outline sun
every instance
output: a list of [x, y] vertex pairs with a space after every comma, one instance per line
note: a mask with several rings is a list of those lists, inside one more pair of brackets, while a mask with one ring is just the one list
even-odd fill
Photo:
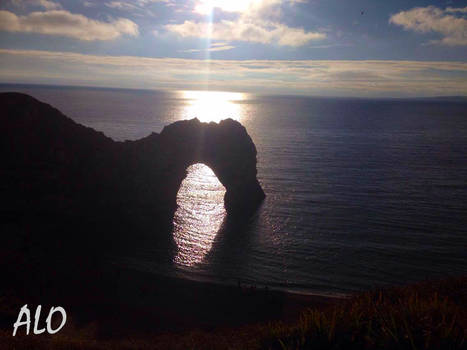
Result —
[[182, 91], [182, 98], [188, 100], [183, 112], [183, 117], [186, 119], [197, 118], [203, 122], [217, 122], [229, 118], [240, 121], [242, 116], [242, 107], [240, 104], [236, 103], [245, 99], [245, 95], [242, 93], [215, 91]]

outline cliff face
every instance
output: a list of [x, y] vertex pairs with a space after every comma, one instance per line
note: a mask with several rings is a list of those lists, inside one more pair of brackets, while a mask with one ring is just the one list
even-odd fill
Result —
[[[203, 163], [211, 168], [226, 189], [224, 201], [226, 209], [229, 215], [247, 215], [256, 209], [264, 198], [264, 193], [256, 177], [256, 148], [243, 126], [239, 123], [230, 119], [222, 121], [218, 124], [214, 123], [202, 123], [196, 119], [176, 122], [164, 128], [160, 134], [153, 134], [143, 139], [128, 143], [130, 154], [129, 158], [138, 160], [132, 167], [138, 183], [137, 187], [147, 187], [142, 194], [153, 198], [158, 197], [158, 203], [164, 203], [174, 211], [176, 195], [183, 179], [185, 178], [187, 166], [197, 163]], [[146, 203], [152, 202], [150, 198], [145, 198]]]
[[90, 242], [112, 236], [112, 232], [123, 231], [130, 235], [139, 230], [164, 236], [170, 228], [176, 206], [176, 195], [189, 165], [200, 162], [209, 166], [226, 188], [225, 206], [229, 216], [249, 215], [258, 207], [265, 195], [256, 178], [256, 148], [242, 124], [232, 120], [225, 120], [220, 123], [201, 123], [197, 119], [177, 122], [165, 127], [162, 132], [136, 141], [116, 142], [94, 130], [75, 123], [57, 110], [26, 95], [15, 93], [0, 94], [1, 126], [0, 154], [2, 165], [0, 172], [0, 188], [2, 199], [0, 206], [0, 214], [3, 235], [7, 236], [8, 232], [29, 237], [37, 231], [44, 237], [52, 237], [61, 241], [60, 237], [67, 236], [70, 242]]

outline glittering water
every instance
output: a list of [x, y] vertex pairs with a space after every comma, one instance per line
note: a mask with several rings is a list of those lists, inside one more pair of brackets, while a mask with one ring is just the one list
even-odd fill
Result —
[[239, 120], [246, 127], [258, 150], [258, 176], [267, 196], [257, 215], [244, 225], [227, 225], [222, 210], [222, 194], [211, 173], [199, 165], [191, 167], [179, 193], [174, 236], [179, 249], [168, 265], [154, 259], [162, 253], [146, 242], [129, 250], [126, 256], [115, 257], [116, 261], [147, 271], [232, 283], [238, 279], [279, 288], [329, 293], [344, 293], [387, 283], [395, 283], [467, 272], [466, 248], [467, 242], [467, 103], [454, 101], [333, 99], [294, 97], [260, 97], [244, 94], [173, 93], [144, 91], [16, 87], [16, 91], [24, 91], [56, 107], [77, 121], [102, 131], [116, 140], [137, 139], [162, 130], [163, 126], [181, 119], [197, 117], [205, 121], [216, 121], [229, 117]]
[[177, 205], [179, 206], [174, 217], [174, 238], [177, 245], [177, 253], [174, 258], [175, 263], [184, 266], [193, 266], [201, 262], [211, 249], [215, 237], [221, 226], [226, 215], [223, 202], [225, 192], [225, 188], [219, 181], [211, 169], [205, 165], [200, 163], [190, 166], [187, 170], [187, 176], [182, 183], [177, 196]]

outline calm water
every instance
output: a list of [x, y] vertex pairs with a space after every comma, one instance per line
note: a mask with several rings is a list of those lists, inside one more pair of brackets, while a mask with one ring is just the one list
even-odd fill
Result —
[[163, 126], [177, 120], [196, 117], [206, 122], [231, 117], [240, 121], [247, 129], [258, 149], [258, 177], [267, 195], [265, 202], [247, 227], [235, 230], [222, 230], [225, 213], [222, 205], [223, 187], [209, 168], [199, 164], [191, 167], [179, 193], [174, 235], [179, 248], [172, 262], [164, 264], [156, 263], [157, 249], [148, 244], [133, 248], [123, 257], [112, 257], [115, 263], [127, 264], [142, 270], [235, 284], [238, 279], [254, 284], [299, 291], [322, 293], [345, 293], [388, 283], [404, 282], [467, 272], [467, 104], [462, 102], [328, 99], [295, 97], [262, 97], [238, 94], [173, 93], [141, 91], [81, 89], [76, 88], [2, 87], [2, 91], [23, 91], [53, 105], [75, 120], [101, 131], [116, 140], [137, 139], [162, 130]]

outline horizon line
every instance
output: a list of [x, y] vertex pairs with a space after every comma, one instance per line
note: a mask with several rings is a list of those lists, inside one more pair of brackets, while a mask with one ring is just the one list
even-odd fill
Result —
[[[311, 98], [334, 99], [372, 100], [409, 100], [428, 99], [432, 100], [441, 99], [452, 99], [467, 100], [467, 95], [448, 95], [426, 96], [418, 96], [396, 97], [386, 96], [388, 97], [378, 96], [350, 96], [338, 95], [334, 96], [324, 95], [310, 95], [295, 93], [267, 93], [249, 92], [237, 90], [198, 89], [152, 88], [115, 87], [109, 86], [99, 86], [72, 84], [71, 85], [31, 83], [15, 82], [0, 82], [0, 86], [12, 86], [31, 87], [54, 88], [88, 89], [103, 90], [137, 91], [144, 92], [160, 92], [171, 93], [183, 91], [198, 91], [221, 92], [226, 92], [241, 93], [247, 95], [255, 95], [259, 97], [294, 97]], [[8, 91], [3, 91], [1, 93], [5, 93]]]

